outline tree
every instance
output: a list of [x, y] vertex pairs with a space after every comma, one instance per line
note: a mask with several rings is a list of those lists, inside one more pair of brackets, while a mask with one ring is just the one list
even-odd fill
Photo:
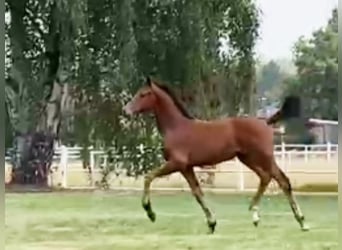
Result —
[[304, 100], [304, 112], [307, 117], [312, 117], [338, 120], [338, 18], [337, 9], [332, 10], [332, 16], [325, 27], [318, 30], [312, 34], [312, 38], [308, 39], [300, 38], [295, 47], [295, 64], [297, 68], [297, 79], [289, 79], [287, 82], [287, 89], [286, 94], [291, 93], [300, 93]]
[[260, 72], [257, 76], [257, 87], [258, 97], [261, 98], [266, 98], [268, 103], [276, 101], [279, 99], [278, 91], [280, 88], [284, 79], [285, 75], [282, 71], [280, 67], [275, 61], [271, 60], [266, 64], [261, 67]]
[[[54, 142], [50, 140], [59, 136], [62, 114], [67, 104], [67, 91], [69, 76], [73, 73], [72, 69], [76, 43], [74, 36], [79, 33], [82, 27], [82, 1], [69, 4], [63, 1], [15, 1], [6, 1], [6, 7], [11, 19], [6, 23], [7, 39], [7, 65], [5, 94], [7, 111], [13, 134], [17, 137], [14, 141], [15, 155], [21, 156], [16, 161], [15, 169], [29, 168], [31, 173], [35, 172], [33, 168], [45, 168], [40, 172], [45, 174], [39, 177], [46, 183], [48, 170], [52, 160]], [[34, 149], [36, 145], [32, 138], [38, 138], [38, 151]], [[24, 143], [28, 140], [34, 143]], [[79, 12], [76, 19], [75, 12]], [[29, 152], [27, 156], [24, 152]]]
[[[78, 1], [12, 0], [5, 3], [11, 18], [6, 24], [7, 63], [6, 68], [6, 105], [8, 113], [8, 122], [12, 125], [13, 135], [39, 132], [43, 132], [55, 136], [65, 144], [77, 144], [84, 147], [84, 166], [88, 167], [87, 150], [89, 145], [110, 150], [114, 146], [122, 157], [112, 162], [122, 162], [124, 158], [133, 163], [126, 167], [130, 173], [137, 175], [154, 166], [158, 157], [150, 159], [145, 151], [143, 158], [136, 146], [140, 144], [154, 148], [158, 147], [158, 141], [153, 128], [145, 125], [152, 123], [150, 119], [138, 120], [129, 120], [122, 113], [122, 106], [136, 89], [143, 84], [142, 77], [151, 74], [176, 88], [182, 97], [195, 96], [215, 85], [215, 89], [220, 95], [222, 109], [220, 113], [234, 114], [240, 112], [249, 113], [253, 106], [252, 97], [255, 91], [254, 76], [254, 46], [258, 33], [258, 12], [253, 1], [186, 1], [180, 0], [168, 1], [101, 0], [97, 1], [84, 0]], [[214, 74], [224, 80], [214, 83], [209, 81]], [[222, 38], [225, 38], [226, 53], [222, 53]], [[203, 117], [203, 109], [198, 109], [198, 115]]]

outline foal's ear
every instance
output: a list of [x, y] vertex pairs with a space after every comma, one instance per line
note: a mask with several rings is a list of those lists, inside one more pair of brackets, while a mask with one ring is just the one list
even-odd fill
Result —
[[149, 87], [150, 86], [152, 85], [152, 81], [150, 76], [147, 76], [146, 79], [146, 83]]

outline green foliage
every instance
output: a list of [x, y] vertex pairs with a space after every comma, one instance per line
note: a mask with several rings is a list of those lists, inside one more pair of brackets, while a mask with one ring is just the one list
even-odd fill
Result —
[[281, 74], [279, 65], [274, 61], [271, 60], [271, 61], [262, 67], [261, 72], [261, 76], [260, 83], [258, 86], [258, 90], [260, 93], [264, 93], [266, 90], [270, 89], [275, 85], [279, 84], [281, 80]]
[[[59, 134], [63, 144], [79, 144], [85, 148], [91, 145], [107, 150], [109, 154], [119, 155], [111, 161], [111, 169], [124, 166], [128, 175], [139, 175], [160, 163], [160, 153], [154, 152], [162, 146], [154, 128], [154, 121], [150, 119], [128, 118], [122, 114], [122, 106], [143, 83], [142, 77], [151, 74], [176, 88], [182, 96], [195, 96], [196, 101], [190, 104], [197, 107], [196, 115], [207, 117], [237, 113], [241, 110], [246, 113], [250, 112], [252, 105], [252, 96], [255, 92], [254, 77], [254, 47], [258, 32], [258, 11], [253, 1], [226, 1], [222, 0], [208, 1], [187, 1], [181, 0], [169, 1], [101, 0], [97, 1], [33, 0], [13, 0], [5, 2], [12, 19], [7, 28], [8, 54], [8, 77], [6, 85], [7, 103], [9, 119], [15, 130], [24, 130], [44, 128], [49, 116], [56, 117], [56, 122], [61, 128]], [[56, 101], [52, 97], [57, 86], [62, 86], [64, 96]], [[215, 86], [210, 97], [204, 102], [198, 96]], [[45, 108], [51, 105], [52, 99], [58, 112], [56, 116]], [[83, 155], [85, 168], [89, 166], [88, 152], [84, 150]], [[218, 92], [220, 104], [210, 105]], [[214, 83], [210, 80], [213, 75], [221, 79]], [[147, 149], [142, 152], [136, 146], [141, 144]], [[60, 108], [68, 103], [69, 110]], [[56, 71], [51, 70], [53, 65], [57, 65]], [[112, 146], [115, 150], [110, 152]], [[219, 106], [218, 112], [214, 111]]]
[[266, 62], [259, 62], [257, 66], [256, 78], [257, 90], [257, 95], [258, 99], [263, 101], [259, 103], [259, 108], [263, 108], [265, 104], [266, 105], [273, 105], [279, 103], [279, 100], [283, 97], [284, 89], [288, 85], [293, 83], [295, 74], [295, 65], [291, 61], [284, 59], [279, 59], [275, 60], [271, 60]]
[[305, 100], [304, 111], [307, 116], [328, 119], [333, 119], [337, 120], [338, 116], [338, 50], [338, 20], [337, 9], [334, 9], [331, 18], [328, 22], [327, 26], [313, 33], [310, 39], [301, 38], [296, 44], [295, 49], [295, 64], [297, 68], [297, 79], [290, 79], [287, 83], [287, 90], [285, 94], [289, 93], [301, 93], [301, 94]]
[[282, 92], [282, 88], [283, 82], [287, 75], [281, 68], [276, 61], [271, 60], [266, 64], [261, 67], [260, 72], [258, 75], [257, 80], [257, 88], [258, 96], [267, 98], [267, 102], [274, 102], [278, 100], [280, 96], [280, 92]]

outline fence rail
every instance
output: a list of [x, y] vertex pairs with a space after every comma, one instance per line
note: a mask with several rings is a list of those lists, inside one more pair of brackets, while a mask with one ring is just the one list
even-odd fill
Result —
[[[289, 144], [275, 145], [274, 152], [277, 161], [282, 169], [289, 174], [300, 174], [316, 176], [323, 175], [337, 175], [337, 166], [338, 144], [326, 144], [305, 145], [297, 144]], [[71, 163], [76, 162], [81, 162], [81, 147], [70, 147], [63, 146], [56, 148], [54, 158], [54, 172], [59, 171], [61, 176], [61, 180], [60, 184], [65, 188], [73, 186], [71, 183], [68, 183], [68, 176], [72, 174], [89, 175], [89, 180], [88, 187], [95, 187], [96, 177], [100, 174], [101, 166], [106, 166], [107, 158], [107, 153], [103, 150], [96, 150], [91, 147], [89, 148], [90, 166], [90, 171], [82, 168], [79, 163], [77, 168]], [[241, 191], [246, 190], [246, 179], [251, 172], [236, 160], [232, 160], [224, 163], [224, 166], [215, 168], [197, 169], [196, 167], [196, 173], [201, 174], [228, 174], [237, 176], [237, 189]], [[324, 163], [321, 165], [330, 164], [329, 167], [320, 167], [316, 169], [312, 168], [297, 168], [297, 165], [301, 164], [306, 165], [316, 162], [318, 158]], [[6, 156], [6, 161], [10, 161], [10, 158]]]
[[[328, 156], [337, 153], [338, 149], [338, 144], [326, 143], [328, 144], [280, 144], [274, 146], [275, 155], [284, 154], [290, 154], [288, 153], [301, 155], [324, 154]], [[83, 148], [78, 146], [70, 147], [62, 146], [56, 147], [55, 152], [54, 159], [59, 159], [62, 157], [63, 153], [67, 153], [70, 159], [79, 159], [81, 155], [81, 151]], [[95, 149], [92, 146], [87, 149], [92, 154], [105, 154], [105, 151], [100, 149]], [[5, 160], [10, 162], [10, 156], [5, 155]], [[115, 150], [113, 147], [108, 150]], [[139, 149], [142, 146], [138, 146]]]

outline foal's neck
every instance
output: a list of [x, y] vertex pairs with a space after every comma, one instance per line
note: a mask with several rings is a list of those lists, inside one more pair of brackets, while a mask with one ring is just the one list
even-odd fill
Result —
[[189, 121], [189, 119], [187, 118], [181, 113], [173, 102], [174, 101], [164, 100], [160, 100], [158, 107], [155, 108], [155, 114], [157, 125], [159, 131], [163, 136], [166, 133], [176, 129], [183, 125]]

